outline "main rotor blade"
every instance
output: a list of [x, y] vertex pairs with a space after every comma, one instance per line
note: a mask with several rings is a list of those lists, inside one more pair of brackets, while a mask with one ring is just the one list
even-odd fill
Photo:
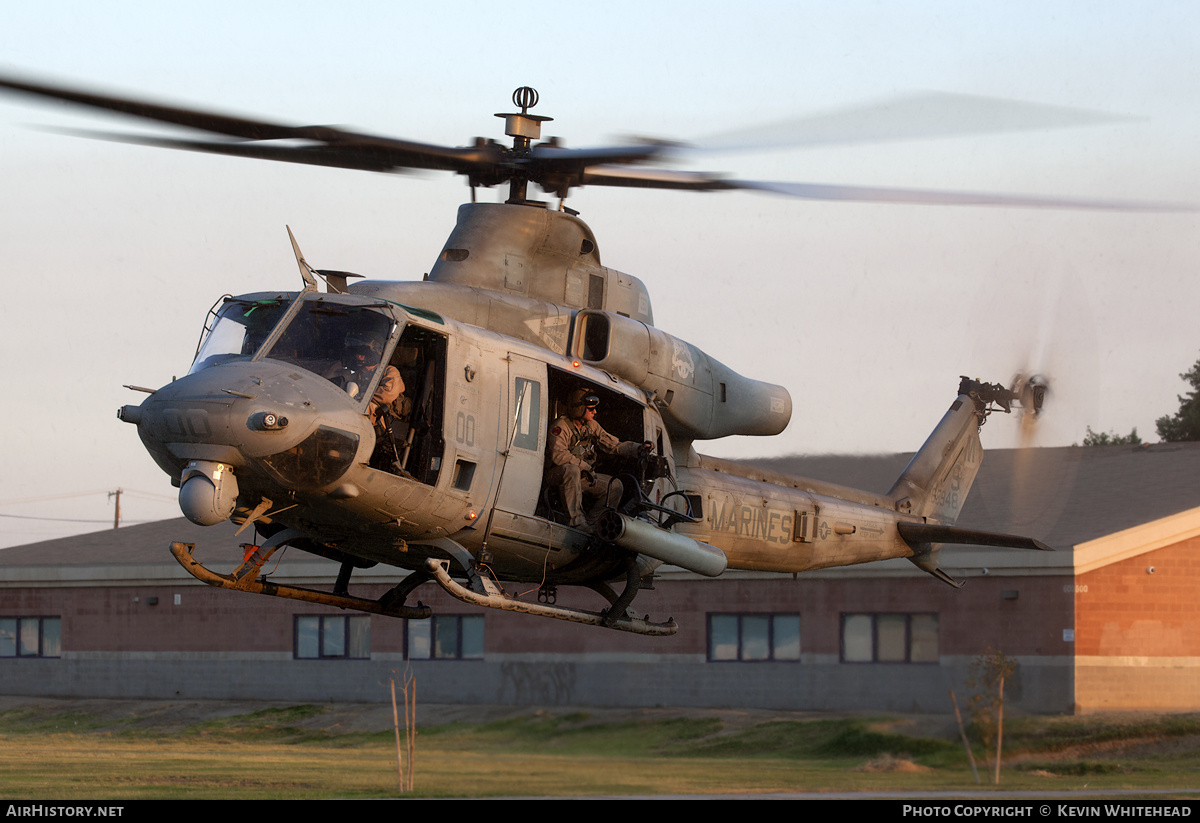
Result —
[[315, 143], [300, 145], [271, 142], [231, 142], [194, 140], [79, 129], [47, 128], [51, 132], [107, 141], [152, 147], [284, 162], [387, 173], [403, 172], [407, 169], [447, 170], [470, 174], [473, 164], [491, 161], [483, 150], [466, 150], [453, 164], [443, 156], [429, 158], [411, 150], [398, 151], [391, 147], [369, 142], [355, 143], [348, 141], [334, 145]]
[[898, 141], [1082, 126], [1131, 121], [1135, 118], [1082, 109], [979, 96], [936, 92], [923, 92], [858, 106], [716, 134], [687, 143], [689, 148], [702, 152], [724, 152]]
[[[89, 133], [94, 137], [153, 146], [260, 159], [390, 173], [408, 168], [450, 171], [470, 176], [472, 185], [488, 186], [524, 178], [561, 193], [581, 184], [701, 191], [753, 190], [812, 200], [936, 205], [969, 205], [1126, 211], [1195, 211], [1191, 204], [1164, 203], [784, 182], [733, 180], [706, 173], [629, 167], [634, 164], [667, 157], [675, 146], [650, 140], [624, 146], [580, 150], [542, 144], [520, 154], [491, 141], [477, 140], [473, 147], [455, 148], [358, 133], [331, 126], [293, 126], [166, 105], [0, 76], [0, 91], [17, 92], [192, 129], [248, 142], [198, 140]], [[968, 96], [926, 94], [903, 98], [887, 105], [855, 109], [791, 122], [781, 131], [791, 144], [915, 138], [934, 134], [971, 133], [1105, 122], [1119, 119], [1094, 112]], [[735, 132], [707, 142], [713, 146], [744, 144], [749, 132]], [[283, 140], [302, 141], [307, 145], [269, 143]]]
[[329, 132], [322, 131], [322, 127], [296, 127], [197, 110], [170, 106], [108, 95], [89, 93], [69, 88], [22, 81], [16, 78], [0, 76], [0, 88], [165, 123], [251, 140], [260, 140], [304, 137], [321, 140], [327, 139]]
[[544, 144], [533, 146], [527, 155], [534, 160], [555, 163], [572, 164], [580, 167], [616, 163], [634, 163], [660, 159], [672, 148], [662, 143], [645, 142], [619, 146], [584, 149], [576, 149]]
[[732, 190], [742, 187], [709, 173], [681, 171], [652, 168], [629, 168], [618, 166], [599, 165], [589, 167], [584, 171], [580, 185], [598, 185], [616, 187], [624, 187], [708, 191]]
[[[304, 139], [336, 146], [385, 151], [391, 165], [464, 172], [474, 163], [492, 161], [490, 156], [481, 157], [475, 148], [454, 148], [357, 133], [330, 126], [293, 126], [107, 95], [89, 93], [63, 87], [27, 82], [11, 77], [0, 76], [0, 88], [60, 101], [246, 140]], [[172, 146], [170, 140], [162, 140], [163, 147], [203, 150], [200, 143]], [[283, 159], [248, 153], [244, 156], [261, 156], [267, 159]], [[135, 137], [127, 142], [140, 142]], [[153, 141], [142, 141], [154, 146]], [[215, 150], [219, 153], [235, 153]]]

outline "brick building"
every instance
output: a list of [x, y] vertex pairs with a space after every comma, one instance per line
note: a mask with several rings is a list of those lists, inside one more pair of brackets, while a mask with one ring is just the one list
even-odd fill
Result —
[[[435, 608], [433, 621], [404, 621], [205, 587], [183, 572], [166, 553], [170, 540], [196, 543], [196, 558], [223, 572], [241, 558], [230, 525], [202, 529], [180, 519], [0, 550], [0, 693], [74, 696], [382, 700], [393, 672], [415, 673], [423, 701], [537, 704], [715, 706], [944, 711], [951, 686], [960, 692], [971, 660], [991, 646], [1019, 659], [1021, 669], [1005, 693], [1026, 711], [1056, 712], [1126, 709], [1198, 710], [1200, 701], [1200, 444], [990, 452], [959, 523], [970, 528], [1033, 534], [1059, 550], [1049, 553], [946, 547], [941, 567], [968, 585], [953, 590], [901, 560], [799, 575], [729, 573], [715, 581], [668, 569], [633, 605], [658, 620], [673, 616], [681, 628], [673, 638], [651, 638], [467, 606], [427, 584], [412, 595]], [[910, 456], [780, 458], [763, 466], [876, 491], [888, 488]], [[273, 581], [329, 589], [337, 565], [290, 549], [268, 564]], [[376, 567], [354, 573], [352, 593], [376, 598], [401, 578], [395, 569]], [[599, 608], [596, 594], [559, 592], [590, 608]]]

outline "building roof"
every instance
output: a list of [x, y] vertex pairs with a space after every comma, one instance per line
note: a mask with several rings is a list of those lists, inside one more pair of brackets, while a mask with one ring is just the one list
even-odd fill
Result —
[[235, 546], [240, 542], [253, 542], [253, 533], [250, 529], [241, 537], [234, 537], [236, 527], [229, 523], [208, 527], [197, 526], [183, 517], [100, 531], [0, 549], [0, 566], [87, 565], [107, 565], [142, 564], [158, 562], [175, 564], [167, 549], [172, 540], [196, 544], [198, 554], [205, 550], [215, 550]]
[[[174, 560], [169, 551], [170, 543], [176, 541], [194, 544], [194, 557], [220, 574], [231, 571], [242, 558], [239, 544], [255, 541], [253, 528], [236, 537], [236, 526], [227, 522], [210, 527], [198, 526], [183, 517], [141, 524], [0, 549], [0, 587], [50, 581], [62, 585], [126, 584], [133, 581], [158, 580], [176, 580], [200, 584]], [[269, 559], [268, 565], [277, 578], [295, 582], [336, 576], [338, 564], [317, 556], [293, 550], [282, 550]], [[372, 569], [356, 571], [356, 576], [384, 574], [393, 577], [403, 574], [387, 567], [378, 566]]]
[[[1037, 557], [1043, 553], [972, 549], [945, 553], [942, 566], [1037, 567], [1083, 570], [1200, 533], [1200, 443], [988, 451], [957, 525], [969, 528], [1036, 537], [1058, 550], [1054, 555]], [[237, 544], [255, 540], [251, 530], [236, 538], [233, 524], [201, 527], [179, 518], [0, 549], [0, 579], [9, 585], [33, 579], [112, 581], [147, 577], [189, 577], [168, 554], [171, 541], [194, 543], [196, 557], [217, 571], [227, 571], [238, 559]], [[827, 481], [880, 494], [886, 493], [913, 455], [836, 456], [796, 456], [745, 461], [768, 470]], [[337, 565], [329, 561], [295, 551], [271, 559], [280, 574], [290, 578], [336, 575]], [[382, 565], [355, 575], [395, 576], [403, 573]], [[102, 576], [82, 570], [109, 567]], [[902, 562], [897, 568], [911, 574], [912, 566]]]

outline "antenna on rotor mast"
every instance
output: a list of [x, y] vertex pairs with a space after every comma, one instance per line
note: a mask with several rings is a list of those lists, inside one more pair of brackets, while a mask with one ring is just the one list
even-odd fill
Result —
[[[523, 86], [514, 91], [512, 97], [513, 104], [521, 109], [520, 113], [497, 113], [493, 116], [505, 119], [505, 134], [513, 138], [513, 152], [518, 158], [528, 154], [532, 140], [540, 139], [542, 122], [551, 121], [551, 117], [529, 114], [528, 110], [537, 105], [539, 98], [537, 91], [531, 87]], [[510, 194], [508, 202], [517, 203], [525, 201], [527, 196], [527, 177], [523, 174], [514, 173], [510, 180]]]

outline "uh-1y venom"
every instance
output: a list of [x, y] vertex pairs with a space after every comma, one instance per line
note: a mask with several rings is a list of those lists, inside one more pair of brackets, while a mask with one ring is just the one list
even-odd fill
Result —
[[[230, 520], [263, 536], [230, 575], [214, 574], [192, 557], [192, 546], [176, 542], [170, 549], [186, 570], [211, 585], [406, 618], [429, 617], [429, 607], [405, 604], [415, 587], [430, 581], [468, 603], [648, 634], [672, 634], [675, 622], [653, 622], [632, 610], [634, 597], [659, 566], [668, 564], [712, 577], [733, 569], [789, 573], [903, 557], [950, 585], [958, 585], [937, 566], [943, 543], [1048, 549], [1033, 539], [964, 530], [954, 525], [982, 461], [979, 429], [993, 410], [1037, 415], [1047, 392], [1044, 380], [1033, 376], [1007, 386], [963, 378], [945, 415], [888, 493], [876, 494], [768, 472], [697, 454], [693, 442], [735, 435], [775, 435], [788, 425], [792, 407], [787, 389], [739, 375], [693, 345], [654, 327], [649, 293], [641, 280], [602, 265], [595, 236], [574, 211], [527, 199], [529, 182], [564, 199], [573, 186], [600, 185], [698, 190], [755, 189], [826, 199], [1117, 207], [1121, 204], [984, 195], [741, 181], [647, 166], [672, 148], [656, 141], [580, 151], [538, 141], [544, 117], [529, 113], [537, 94], [526, 86], [512, 96], [519, 112], [502, 114], [512, 146], [481, 139], [463, 149], [429, 145], [323, 127], [292, 127], [0, 78], [0, 87], [208, 132], [228, 139], [129, 136], [136, 143], [244, 157], [380, 171], [414, 167], [464, 174], [472, 188], [509, 184], [507, 202], [461, 205], [455, 227], [425, 280], [418, 282], [350, 281], [356, 274], [312, 269], [292, 241], [304, 288], [223, 298], [210, 314], [190, 372], [119, 412], [179, 490], [179, 505], [188, 519], [206, 526]], [[587, 528], [569, 523], [559, 489], [546, 485], [548, 430], [580, 390], [599, 399], [602, 425], [618, 439], [651, 446], [595, 468], [623, 480], [621, 500]], [[284, 545], [335, 560], [342, 568], [331, 593], [274, 584], [260, 575], [265, 560]], [[352, 571], [381, 563], [412, 572], [378, 601], [349, 592]], [[608, 600], [607, 608], [591, 611], [556, 603], [556, 588], [587, 586]], [[391, 368], [404, 384], [404, 404], [376, 394]], [[502, 587], [515, 582], [538, 585], [536, 601], [509, 595]]]

